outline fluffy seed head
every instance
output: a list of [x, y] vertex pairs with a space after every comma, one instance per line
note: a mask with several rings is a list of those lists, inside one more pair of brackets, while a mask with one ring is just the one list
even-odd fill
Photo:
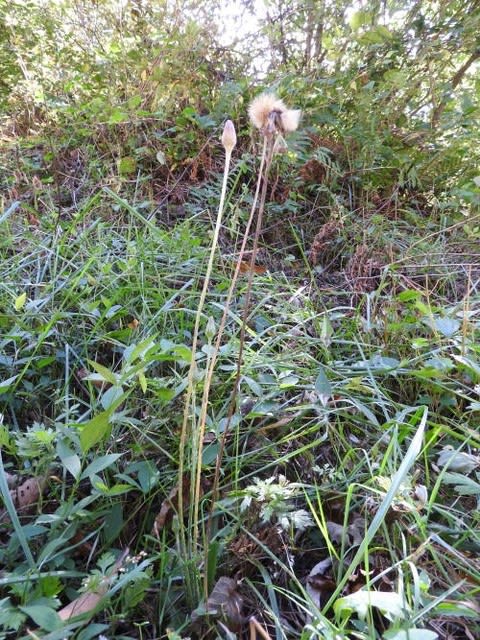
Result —
[[227, 120], [225, 124], [221, 140], [224, 147], [227, 152], [231, 152], [236, 145], [237, 140], [235, 128], [233, 123], [231, 120]]
[[277, 112], [281, 113], [287, 110], [284, 103], [273, 94], [269, 93], [262, 93], [252, 101], [249, 107], [249, 116], [254, 126], [260, 129], [267, 126], [269, 117], [272, 112]]
[[301, 114], [301, 110], [288, 110], [282, 100], [278, 99], [276, 95], [271, 93], [262, 93], [253, 100], [249, 107], [249, 116], [251, 121], [254, 126], [262, 130], [272, 132], [278, 127], [283, 132], [290, 132], [295, 130], [298, 126]]
[[280, 117], [282, 125], [284, 132], [290, 132], [295, 131], [298, 127], [301, 115], [301, 110], [287, 110], [282, 113]]

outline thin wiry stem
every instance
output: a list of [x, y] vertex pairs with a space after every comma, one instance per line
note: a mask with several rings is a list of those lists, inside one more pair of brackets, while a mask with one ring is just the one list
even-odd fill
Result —
[[[195, 430], [195, 411], [190, 412], [194, 387], [194, 382], [196, 370], [196, 355], [201, 317], [207, 294], [218, 240], [225, 200], [227, 183], [231, 158], [231, 148], [226, 148], [225, 163], [221, 195], [207, 269], [196, 314], [192, 342], [192, 352], [188, 378], [179, 448], [178, 487], [178, 508], [179, 518], [183, 519], [184, 504], [183, 495], [185, 464], [185, 456], [188, 437], [193, 435], [196, 439], [197, 444], [196, 475], [197, 479], [193, 493], [193, 516], [194, 534], [187, 549], [187, 545], [184, 526], [180, 525], [179, 530], [179, 541], [181, 555], [185, 558], [191, 557], [195, 549], [198, 537], [198, 506], [200, 487], [201, 458], [197, 457], [201, 454], [201, 447], [198, 443], [203, 441], [203, 435]], [[188, 428], [191, 416], [191, 429]]]
[[253, 249], [250, 260], [246, 299], [243, 314], [236, 376], [233, 389], [225, 428], [220, 441], [219, 451], [217, 457], [212, 492], [212, 498], [211, 507], [207, 530], [207, 541], [210, 537], [210, 534], [214, 510], [218, 495], [218, 489], [221, 465], [227, 436], [229, 432], [231, 422], [235, 409], [238, 390], [241, 374], [241, 364], [250, 296], [255, 262], [258, 249], [258, 243], [262, 222], [268, 180], [268, 175], [271, 163], [273, 151], [273, 142], [270, 136], [265, 135], [264, 139], [256, 190], [234, 274], [228, 293], [227, 299], [218, 334], [214, 352], [207, 375], [207, 384], [209, 389], [218, 353], [229, 308], [240, 270], [249, 234], [260, 197]]

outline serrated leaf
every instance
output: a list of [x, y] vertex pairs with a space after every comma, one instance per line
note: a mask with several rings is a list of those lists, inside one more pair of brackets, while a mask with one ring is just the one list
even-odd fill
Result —
[[25, 305], [27, 293], [25, 292], [21, 294], [15, 299], [14, 306], [14, 307], [16, 311], [20, 311], [23, 307]]

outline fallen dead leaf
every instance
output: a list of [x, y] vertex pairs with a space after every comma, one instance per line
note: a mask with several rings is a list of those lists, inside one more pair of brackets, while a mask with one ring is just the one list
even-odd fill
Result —
[[[152, 530], [152, 534], [159, 538], [161, 530], [172, 521], [173, 517], [178, 510], [178, 486], [175, 486], [170, 492], [165, 500], [163, 501], [159, 512], [155, 519]], [[190, 491], [190, 484], [189, 477], [185, 476], [182, 483], [183, 499], [182, 501], [184, 509], [188, 507]]]
[[[10, 495], [14, 506], [18, 514], [26, 512], [28, 508], [36, 504], [42, 493], [46, 483], [46, 477], [36, 477], [27, 479], [16, 488], [10, 489]], [[3, 509], [0, 513], [0, 523], [5, 522], [8, 518], [8, 511]]]
[[335, 590], [337, 584], [325, 574], [328, 572], [332, 565], [331, 559], [327, 558], [314, 565], [307, 577], [306, 584], [306, 591], [312, 600], [316, 607], [320, 610], [324, 604]]
[[223, 576], [218, 579], [204, 607], [200, 607], [193, 612], [192, 617], [192, 621], [198, 621], [201, 617], [210, 616], [217, 618], [225, 624], [229, 630], [235, 632], [239, 630], [244, 620], [242, 613], [243, 605], [243, 599], [237, 590], [238, 584], [235, 579]]
[[105, 596], [108, 591], [110, 584], [120, 570], [123, 566], [130, 550], [126, 548], [109, 571], [107, 575], [104, 576], [97, 589], [93, 591], [83, 593], [67, 605], [58, 611], [58, 615], [62, 621], [67, 621], [73, 618], [86, 614], [93, 614], [101, 601]]
[[101, 589], [94, 592], [88, 592], [83, 594], [58, 611], [58, 615], [62, 621], [67, 621], [74, 617], [82, 615], [86, 613], [91, 613], [95, 610], [102, 599], [108, 591], [108, 582], [101, 585]]
[[242, 261], [241, 260], [239, 269], [240, 273], [247, 273], [251, 271], [252, 271], [257, 274], [262, 274], [266, 273], [267, 269], [265, 266], [261, 265], [253, 265], [253, 268], [248, 261]]

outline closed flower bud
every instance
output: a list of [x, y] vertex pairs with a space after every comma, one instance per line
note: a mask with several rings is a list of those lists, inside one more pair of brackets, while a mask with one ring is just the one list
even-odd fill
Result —
[[212, 316], [209, 316], [205, 330], [205, 334], [209, 343], [211, 341], [215, 335], [216, 331], [216, 327], [214, 319]]
[[237, 140], [235, 128], [233, 123], [231, 120], [227, 120], [224, 126], [223, 132], [221, 140], [224, 147], [227, 152], [231, 152], [236, 145]]

